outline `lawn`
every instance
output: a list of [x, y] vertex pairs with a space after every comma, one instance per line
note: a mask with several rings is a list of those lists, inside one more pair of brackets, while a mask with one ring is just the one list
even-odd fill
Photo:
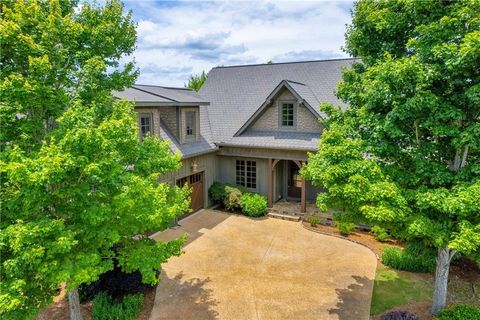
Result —
[[394, 307], [407, 304], [414, 301], [417, 302], [430, 300], [433, 292], [433, 288], [431, 280], [424, 274], [419, 274], [389, 269], [383, 267], [379, 267], [376, 272], [371, 307], [371, 314], [373, 315], [381, 313]]

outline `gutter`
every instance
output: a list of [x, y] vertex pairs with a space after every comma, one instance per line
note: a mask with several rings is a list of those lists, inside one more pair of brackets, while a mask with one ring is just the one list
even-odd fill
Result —
[[217, 145], [220, 147], [237, 147], [248, 148], [263, 149], [284, 150], [291, 150], [300, 151], [315, 152], [319, 150], [317, 148], [313, 149], [309, 148], [291, 147], [286, 148], [286, 147], [265, 146], [242, 145], [240, 144], [219, 143], [218, 143]]

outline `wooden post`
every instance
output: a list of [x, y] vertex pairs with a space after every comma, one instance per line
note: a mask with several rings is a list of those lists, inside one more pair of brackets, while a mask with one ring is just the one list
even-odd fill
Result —
[[268, 206], [270, 209], [273, 205], [273, 180], [272, 163], [272, 159], [269, 158], [268, 161], [267, 171], [268, 179], [268, 189], [267, 193], [268, 197]]
[[301, 189], [301, 212], [304, 213], [306, 212], [306, 182], [304, 178], [302, 176], [301, 184], [302, 182]]

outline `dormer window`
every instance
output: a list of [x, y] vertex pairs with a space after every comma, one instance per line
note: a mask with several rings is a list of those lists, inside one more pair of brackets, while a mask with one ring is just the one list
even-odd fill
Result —
[[186, 127], [185, 125], [186, 133], [185, 131], [187, 141], [188, 140], [195, 140], [196, 134], [196, 112], [194, 111], [186, 111], [185, 113], [186, 123]]
[[295, 124], [295, 120], [294, 115], [295, 106], [293, 102], [281, 102], [280, 105], [280, 123], [282, 127], [288, 127], [292, 128]]
[[199, 129], [199, 112], [198, 108], [191, 107], [193, 108], [181, 108], [180, 121], [181, 125], [180, 130], [180, 139], [181, 143], [189, 143], [193, 142], [198, 141], [200, 136]]
[[140, 134], [142, 139], [146, 137], [147, 135], [152, 134], [153, 124], [152, 118], [152, 114], [140, 114], [139, 116]]

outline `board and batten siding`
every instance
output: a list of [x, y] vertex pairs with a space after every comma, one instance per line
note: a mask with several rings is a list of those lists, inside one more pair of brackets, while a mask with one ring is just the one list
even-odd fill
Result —
[[[218, 159], [215, 153], [207, 154], [185, 159], [182, 160], [182, 167], [176, 171], [165, 174], [160, 177], [160, 182], [168, 182], [174, 185], [178, 179], [197, 173], [203, 172], [204, 188], [204, 207], [208, 207], [212, 205], [212, 204], [208, 196], [208, 189], [217, 179], [217, 173]], [[192, 170], [192, 164], [195, 160], [197, 164], [197, 169], [194, 173]]]

